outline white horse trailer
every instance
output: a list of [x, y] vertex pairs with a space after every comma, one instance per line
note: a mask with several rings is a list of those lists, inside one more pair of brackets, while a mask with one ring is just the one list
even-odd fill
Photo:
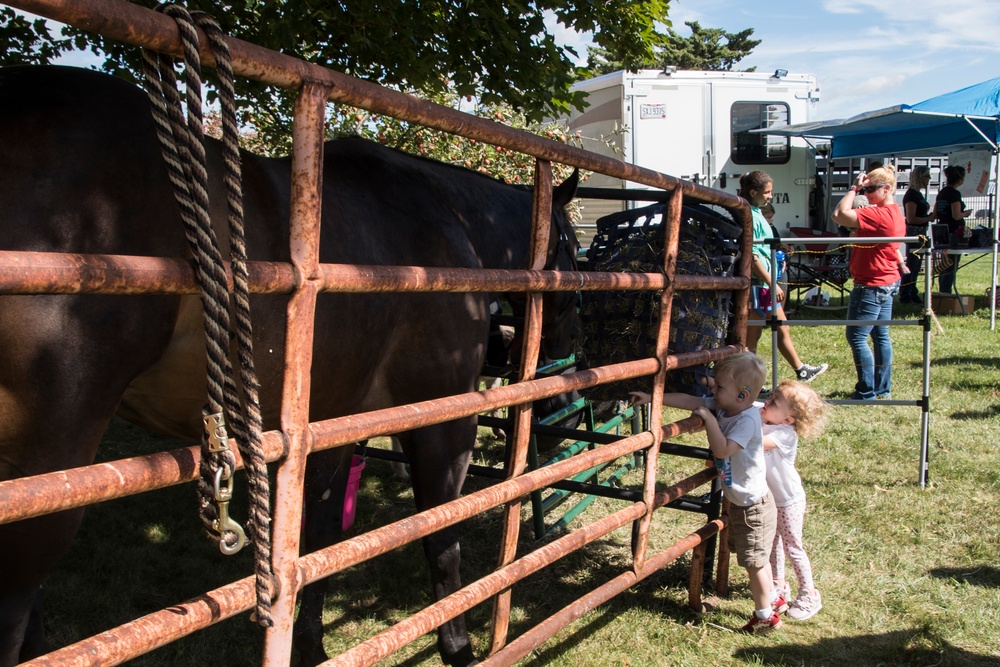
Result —
[[[773, 73], [667, 70], [620, 71], [576, 83], [572, 89], [586, 93], [588, 105], [584, 112], [573, 112], [566, 120], [572, 132], [579, 132], [586, 149], [707, 186], [736, 193], [740, 175], [759, 168], [768, 172], [774, 179], [775, 224], [783, 236], [790, 227], [812, 227], [821, 208], [822, 188], [817, 188], [814, 150], [802, 139], [750, 133], [750, 130], [810, 121], [820, 95], [815, 75], [788, 73], [782, 69]], [[583, 199], [583, 236], [590, 238], [595, 219], [634, 204], [611, 200]], [[592, 187], [623, 189], [644, 187], [595, 173], [585, 185]]]

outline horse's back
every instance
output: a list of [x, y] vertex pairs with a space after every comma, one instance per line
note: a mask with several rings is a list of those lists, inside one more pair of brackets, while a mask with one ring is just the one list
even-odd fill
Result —
[[324, 219], [321, 255], [323, 261], [338, 262], [479, 268], [509, 268], [525, 258], [532, 197], [496, 180], [463, 168], [408, 154], [356, 137], [346, 137], [327, 142], [324, 157]]
[[[20, 67], [0, 70], [0, 193], [12, 204], [0, 212], [0, 249], [186, 257], [188, 252], [144, 93], [128, 82], [91, 71], [56, 67]], [[325, 148], [320, 258], [323, 263], [506, 268], [524, 261], [531, 196], [467, 170], [400, 153], [356, 137], [328, 142]], [[57, 297], [4, 297], [7, 316], [0, 320], [9, 356], [31, 355], [46, 347], [65, 367], [106, 380], [108, 400], [129, 385], [121, 411], [135, 422], [181, 436], [197, 425], [198, 409], [204, 389], [204, 366], [199, 306], [181, 306], [179, 297], [125, 297], [72, 295]], [[326, 377], [335, 368], [341, 382], [316, 386], [313, 406], [316, 419], [469, 390], [479, 370], [488, 317], [483, 294], [378, 294], [321, 295], [317, 314], [314, 372]], [[290, 161], [243, 154], [246, 222], [250, 258], [287, 262], [291, 186]], [[262, 296], [253, 298], [259, 367], [266, 388], [262, 397], [266, 417], [278, 415], [278, 389], [284, 367], [284, 297]], [[225, 250], [225, 202], [218, 142], [208, 141], [213, 220]], [[69, 352], [82, 348], [87, 352], [77, 357]]]
[[168, 189], [156, 185], [167, 182], [146, 100], [140, 91], [127, 82], [86, 70], [57, 67], [18, 67], [0, 70], [0, 143], [5, 147], [0, 162], [0, 177], [6, 202], [0, 247], [6, 249], [129, 254], [175, 254], [182, 251], [182, 237], [167, 228], [162, 234], [155, 222], [177, 212]]

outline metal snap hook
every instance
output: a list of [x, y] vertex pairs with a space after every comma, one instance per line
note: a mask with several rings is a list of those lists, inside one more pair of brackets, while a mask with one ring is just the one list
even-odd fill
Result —
[[[214, 483], [214, 496], [217, 503], [218, 517], [213, 523], [213, 528], [219, 535], [219, 549], [225, 555], [233, 555], [239, 552], [246, 545], [247, 539], [243, 528], [229, 516], [229, 504], [232, 498], [233, 483], [232, 476], [226, 479], [227, 486], [222, 486], [222, 480], [223, 469], [219, 468], [216, 472]], [[226, 532], [235, 535], [236, 541], [231, 545], [225, 540]]]

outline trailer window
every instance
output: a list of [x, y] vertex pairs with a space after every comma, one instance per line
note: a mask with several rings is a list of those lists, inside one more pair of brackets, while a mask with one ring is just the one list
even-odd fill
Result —
[[731, 110], [732, 136], [732, 161], [736, 164], [781, 164], [789, 162], [791, 140], [787, 137], [763, 134], [752, 134], [749, 130], [786, 126], [789, 122], [789, 105], [778, 102], [735, 102]]

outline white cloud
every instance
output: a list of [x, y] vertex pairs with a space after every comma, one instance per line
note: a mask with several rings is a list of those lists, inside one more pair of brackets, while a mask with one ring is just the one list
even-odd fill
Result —
[[592, 42], [593, 34], [590, 32], [580, 33], [560, 23], [552, 12], [548, 11], [545, 14], [545, 23], [546, 31], [553, 35], [558, 45], [572, 47], [577, 52], [576, 64], [581, 65], [586, 64], [587, 58], [587, 45]]
[[[777, 67], [816, 74], [822, 93], [815, 117], [825, 119], [848, 116], [901, 103], [912, 103], [996, 76], [1000, 41], [994, 41], [1000, 30], [1000, 12], [995, 1], [942, 7], [939, 0], [909, 0], [904, 9], [878, 0], [824, 0], [820, 3], [800, 3], [790, 10], [777, 0], [756, 0], [751, 10], [723, 11], [714, 1], [697, 5], [709, 13], [701, 17], [702, 25], [717, 26], [728, 24], [729, 31], [753, 26], [754, 36], [764, 41], [740, 66], [755, 66], [763, 72]], [[732, 25], [734, 19], [743, 24]]]
[[855, 92], [862, 95], [876, 93], [882, 93], [899, 88], [907, 79], [909, 75], [903, 74], [891, 74], [889, 75], [881, 75], [869, 77], [858, 82], [855, 88]]
[[865, 10], [858, 5], [865, 4], [853, 1], [855, 0], [825, 0], [822, 4], [822, 8], [826, 11], [833, 14], [861, 14]]

